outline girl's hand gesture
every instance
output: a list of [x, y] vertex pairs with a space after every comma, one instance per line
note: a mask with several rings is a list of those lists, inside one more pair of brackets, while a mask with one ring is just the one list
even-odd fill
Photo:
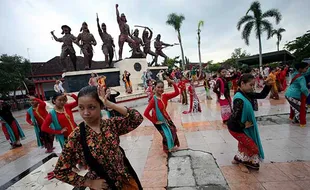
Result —
[[106, 91], [105, 87], [101, 86], [98, 86], [97, 90], [98, 94], [98, 95], [100, 99], [103, 103], [105, 106], [109, 106], [107, 105], [111, 102], [107, 99], [110, 93], [110, 91], [107, 91], [107, 94]]
[[168, 77], [170, 76], [165, 75], [165, 80], [166, 78], [167, 82], [172, 84], [174, 82]]
[[253, 123], [249, 121], [246, 121], [245, 124], [245, 128], [248, 128], [253, 126]]

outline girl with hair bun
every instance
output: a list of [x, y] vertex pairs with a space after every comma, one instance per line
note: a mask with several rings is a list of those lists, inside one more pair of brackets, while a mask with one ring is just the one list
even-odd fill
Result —
[[[168, 93], [164, 93], [164, 85], [163, 81], [159, 81], [155, 82], [154, 86], [154, 91], [155, 95], [154, 96], [150, 101], [147, 107], [144, 112], [144, 116], [152, 122], [161, 135], [163, 139], [163, 148], [164, 152], [168, 154], [168, 152], [173, 150], [175, 148], [180, 146], [177, 134], [177, 130], [175, 125], [168, 114], [166, 110], [168, 104], [168, 100], [169, 100], [179, 95], [179, 90], [176, 84], [171, 80], [167, 74], [165, 74], [165, 78], [167, 82], [172, 84], [174, 88], [174, 92]], [[150, 114], [151, 111], [151, 116]]]
[[[65, 141], [73, 130], [76, 128], [76, 123], [75, 123], [72, 110], [76, 107], [77, 107], [77, 96], [73, 94], [64, 94], [56, 93], [52, 98], [52, 102], [54, 105], [54, 107], [49, 113], [46, 117], [45, 120], [42, 125], [42, 131], [50, 134], [54, 134], [56, 135], [56, 139], [60, 144], [61, 148], [63, 148]], [[71, 96], [75, 101], [71, 103], [67, 103], [67, 96]]]
[[[59, 180], [77, 187], [88, 187], [95, 190], [102, 189], [133, 189], [138, 190], [142, 189], [140, 182], [137, 175], [126, 156], [124, 151], [120, 146], [120, 136], [128, 133], [134, 130], [142, 123], [143, 119], [142, 115], [137, 110], [132, 109], [113, 103], [108, 100], [109, 92], [103, 87], [86, 86], [80, 90], [77, 101], [78, 101], [79, 112], [83, 120], [79, 125], [69, 136], [55, 167], [54, 173], [56, 178]], [[120, 113], [123, 117], [113, 117], [109, 119], [102, 119], [101, 115], [101, 111], [104, 107], [108, 107]], [[73, 170], [77, 163], [88, 167], [88, 172], [84, 177]]]
[[231, 77], [226, 77], [227, 73], [227, 71], [225, 68], [221, 67], [218, 71], [218, 79], [217, 77], [215, 88], [214, 86], [213, 90], [216, 94], [221, 108], [221, 115], [223, 123], [226, 124], [231, 114], [231, 100], [230, 91], [228, 83], [228, 81], [235, 79], [237, 77], [235, 74]]
[[264, 159], [264, 154], [260, 138], [257, 124], [252, 104], [253, 99], [262, 99], [266, 98], [270, 91], [272, 82], [266, 80], [266, 84], [263, 90], [259, 93], [254, 93], [255, 81], [255, 77], [251, 74], [243, 74], [240, 78], [238, 82], [238, 90], [233, 99], [233, 111], [229, 119], [227, 124], [229, 132], [238, 142], [238, 153], [234, 156], [233, 163], [235, 164], [239, 164], [243, 172], [249, 172], [247, 168], [248, 167], [259, 170], [259, 163], [260, 159]]

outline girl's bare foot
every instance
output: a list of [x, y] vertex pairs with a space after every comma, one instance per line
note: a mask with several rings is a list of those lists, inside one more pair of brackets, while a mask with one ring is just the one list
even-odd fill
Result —
[[234, 164], [239, 164], [239, 162], [234, 159], [233, 159], [231, 163]]
[[238, 164], [240, 165], [238, 165], [242, 172], [246, 173], [250, 173], [250, 172], [246, 166], [241, 163]]
[[176, 152], [178, 149], [178, 147], [175, 147], [171, 149], [171, 152]]

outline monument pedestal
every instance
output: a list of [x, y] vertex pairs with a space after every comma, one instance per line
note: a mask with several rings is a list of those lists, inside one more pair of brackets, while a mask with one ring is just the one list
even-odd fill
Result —
[[131, 59], [125, 59], [118, 62], [113, 65], [118, 68], [120, 72], [120, 76], [119, 74], [120, 79], [120, 83], [123, 87], [124, 86], [124, 82], [122, 80], [122, 75], [123, 75], [125, 70], [126, 70], [131, 74], [130, 76], [130, 80], [132, 84], [133, 88], [133, 90], [139, 89], [139, 86], [143, 83], [142, 78], [141, 80], [144, 71], [147, 71], [148, 67], [147, 61], [146, 58], [135, 58]]
[[161, 66], [157, 67], [148, 67], [148, 68], [151, 72], [152, 73], [152, 77], [154, 80], [158, 80], [159, 79], [155, 76], [162, 70], [165, 71], [169, 68], [166, 66]]
[[78, 71], [66, 72], [62, 74], [62, 79], [63, 77], [65, 81], [63, 85], [63, 86], [67, 93], [68, 92], [78, 92], [82, 88], [89, 85], [88, 83], [91, 76], [91, 73], [95, 73], [99, 76], [103, 76], [102, 75], [106, 76], [106, 80], [105, 81], [107, 86], [112, 87], [120, 86], [120, 70], [117, 68], [106, 68], [108, 69], [104, 69], [88, 70]]

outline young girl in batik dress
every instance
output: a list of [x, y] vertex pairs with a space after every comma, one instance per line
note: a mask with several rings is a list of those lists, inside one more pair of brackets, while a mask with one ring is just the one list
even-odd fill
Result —
[[[124, 151], [120, 146], [120, 136], [128, 133], [137, 128], [143, 122], [143, 117], [137, 110], [124, 107], [111, 102], [107, 99], [108, 95], [103, 87], [98, 87], [88, 86], [81, 89], [78, 95], [78, 102], [79, 112], [84, 121], [69, 135], [67, 142], [64, 147], [54, 170], [55, 177], [59, 180], [77, 187], [88, 187], [95, 190], [104, 189], [110, 189], [117, 190], [119, 189], [138, 190], [142, 189], [140, 182], [135, 172], [126, 156]], [[101, 112], [104, 106], [108, 107], [122, 114], [124, 117], [113, 117], [109, 119], [102, 119]], [[88, 172], [84, 177], [72, 170], [77, 163], [88, 166]]]

